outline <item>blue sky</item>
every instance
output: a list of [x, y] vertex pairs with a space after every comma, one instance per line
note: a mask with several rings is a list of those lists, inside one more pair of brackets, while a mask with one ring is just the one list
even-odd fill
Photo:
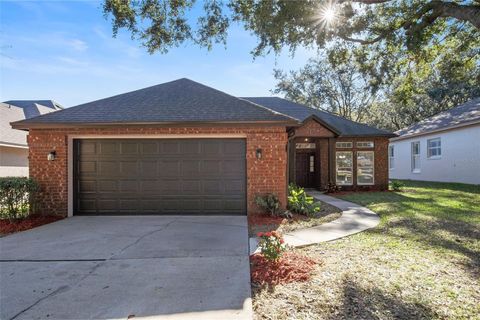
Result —
[[0, 1], [0, 8], [0, 101], [15, 99], [53, 99], [67, 107], [184, 77], [200, 82], [237, 96], [269, 96], [275, 85], [275, 80], [272, 74], [275, 67], [286, 70], [300, 68], [314, 53], [306, 49], [299, 49], [293, 58], [286, 52], [278, 57], [271, 55], [253, 60], [250, 54], [256, 43], [256, 39], [237, 25], [231, 29], [226, 50], [223, 45], [215, 46], [211, 51], [189, 44], [173, 49], [167, 54], [159, 54], [149, 55], [139, 42], [132, 40], [127, 32], [121, 32], [117, 38], [112, 38], [111, 23], [103, 17], [100, 1], [54, 1], [50, 2]]

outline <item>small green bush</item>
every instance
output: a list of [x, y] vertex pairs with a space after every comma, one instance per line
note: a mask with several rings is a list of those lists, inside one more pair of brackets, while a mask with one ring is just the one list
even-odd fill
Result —
[[391, 189], [394, 191], [401, 192], [405, 186], [405, 184], [403, 182], [395, 180], [393, 180], [390, 185], [391, 185]]
[[11, 221], [27, 216], [31, 210], [33, 196], [39, 189], [39, 185], [35, 180], [25, 177], [0, 177], [0, 218], [7, 218]]
[[267, 212], [271, 215], [276, 217], [278, 213], [278, 209], [280, 208], [280, 202], [278, 196], [270, 193], [263, 196], [256, 196], [255, 199], [256, 204]]
[[304, 189], [294, 184], [290, 184], [288, 188], [289, 193], [288, 198], [288, 208], [293, 212], [311, 217], [317, 212], [320, 211], [320, 202], [314, 202], [314, 198], [307, 195]]

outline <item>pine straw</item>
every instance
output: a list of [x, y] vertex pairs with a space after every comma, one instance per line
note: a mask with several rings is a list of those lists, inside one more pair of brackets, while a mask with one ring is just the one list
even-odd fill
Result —
[[250, 257], [251, 271], [251, 277], [252, 283], [262, 286], [263, 285], [273, 285], [290, 283], [295, 282], [305, 282], [310, 279], [317, 262], [307, 257], [290, 251], [283, 254], [283, 256], [276, 262], [267, 261], [260, 253], [255, 254]]
[[32, 215], [31, 215], [23, 219], [17, 221], [11, 222], [7, 219], [0, 220], [0, 234], [4, 235], [17, 232], [22, 231], [28, 230], [39, 226], [57, 221], [64, 218], [63, 217], [57, 216]]

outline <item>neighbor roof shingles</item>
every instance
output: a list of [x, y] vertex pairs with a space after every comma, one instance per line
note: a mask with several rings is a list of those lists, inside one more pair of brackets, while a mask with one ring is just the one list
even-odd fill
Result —
[[428, 133], [434, 131], [442, 130], [461, 125], [480, 121], [480, 97], [468, 102], [421, 121], [406, 128], [400, 130], [396, 132], [401, 138], [420, 134]]
[[31, 124], [91, 124], [100, 123], [104, 124], [139, 123], [187, 122], [294, 122], [291, 118], [250, 102], [230, 95], [188, 79], [180, 79], [174, 81], [114, 96], [80, 105], [53, 113], [26, 120], [16, 124], [26, 125]]
[[312, 108], [277, 97], [245, 97], [244, 99], [251, 101], [292, 117], [302, 122], [313, 115], [320, 119], [338, 132], [340, 136], [383, 136], [392, 137], [396, 135], [390, 132], [376, 128], [340, 117], [327, 112]]

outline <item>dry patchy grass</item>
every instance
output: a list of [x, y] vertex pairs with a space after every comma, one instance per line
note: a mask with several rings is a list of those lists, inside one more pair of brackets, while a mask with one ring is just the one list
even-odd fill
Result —
[[360, 193], [341, 196], [347, 200], [363, 204], [381, 215], [381, 223], [379, 227], [350, 237], [297, 250], [301, 254], [321, 262], [310, 282], [298, 283], [253, 289], [255, 315], [256, 319], [478, 319], [480, 306], [480, 187], [473, 186], [406, 181], [407, 187], [404, 193]]

